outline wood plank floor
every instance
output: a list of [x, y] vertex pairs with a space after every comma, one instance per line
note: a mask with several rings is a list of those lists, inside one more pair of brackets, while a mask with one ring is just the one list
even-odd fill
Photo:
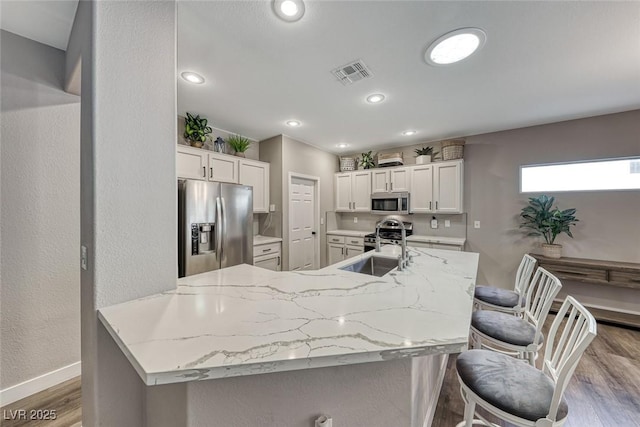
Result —
[[[77, 377], [36, 394], [3, 407], [0, 411], [0, 427], [64, 427], [79, 426], [82, 417], [81, 410], [81, 394], [80, 377]], [[31, 415], [40, 415], [30, 413], [37, 410], [48, 411], [55, 411], [56, 420], [45, 420], [29, 419]], [[21, 416], [17, 416], [19, 410], [24, 410], [26, 415], [25, 419]]]
[[[640, 330], [621, 327], [598, 323], [598, 334], [584, 354], [565, 392], [565, 397], [569, 406], [569, 417], [564, 427], [640, 427]], [[455, 367], [456, 356], [452, 355], [449, 360], [447, 371], [432, 427], [452, 427], [463, 419], [464, 403], [461, 397]], [[545, 325], [545, 333], [556, 316], [550, 315]], [[487, 415], [487, 418], [503, 426], [513, 426], [508, 423], [501, 423]]]
[[[566, 427], [640, 427], [640, 330], [629, 329], [603, 324], [598, 324], [598, 335], [584, 354], [565, 393], [570, 412]], [[57, 419], [53, 421], [0, 420], [0, 426], [5, 427], [31, 426], [36, 427], [65, 427], [76, 426], [81, 420], [80, 393], [80, 379], [76, 378], [1, 409], [7, 416], [9, 410], [53, 409], [57, 410]], [[433, 427], [452, 427], [462, 420], [464, 404], [461, 398], [455, 370], [455, 354], [449, 360], [445, 380], [434, 418]], [[553, 317], [549, 317], [547, 328]], [[511, 426], [504, 422], [502, 426]]]

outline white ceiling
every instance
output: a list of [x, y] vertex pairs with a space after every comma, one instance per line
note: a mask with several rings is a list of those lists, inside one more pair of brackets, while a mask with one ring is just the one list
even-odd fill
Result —
[[[195, 86], [178, 79], [178, 113], [189, 111], [207, 116], [215, 126], [260, 140], [283, 133], [336, 153], [338, 143], [350, 143], [346, 152], [408, 144], [566, 120], [640, 108], [640, 2], [554, 2], [306, 1], [306, 15], [296, 23], [284, 23], [273, 14], [270, 1], [178, 1], [178, 72], [193, 70], [207, 77], [205, 85]], [[78, 0], [13, 1], [1, 0], [1, 28], [60, 49], [66, 49]], [[481, 51], [461, 63], [446, 67], [433, 67], [424, 62], [423, 53], [429, 43], [448, 31], [471, 26], [484, 29], [488, 40]], [[363, 60], [374, 73], [374, 78], [343, 87], [329, 71], [358, 58]], [[363, 98], [379, 91], [388, 97], [381, 105], [368, 105]], [[300, 120], [304, 126], [292, 129], [283, 123], [290, 119]], [[419, 131], [412, 137], [400, 136], [407, 128]]]
[[13, 1], [9, 0], [0, 0], [0, 28], [13, 33], [62, 50], [66, 50], [79, 0], [48, 0], [44, 1], [24, 0]]
[[[178, 78], [178, 113], [192, 112], [206, 115], [215, 126], [260, 140], [283, 133], [333, 152], [341, 152], [335, 145], [342, 142], [351, 144], [346, 152], [408, 144], [528, 126], [640, 108], [640, 2], [554, 2], [306, 1], [306, 15], [296, 23], [285, 23], [275, 16], [268, 1], [192, 2], [178, 2], [178, 72], [193, 70], [207, 77], [204, 85], [191, 85]], [[482, 28], [488, 35], [483, 49], [465, 61], [448, 67], [436, 67], [425, 64], [423, 54], [429, 42], [452, 30], [468, 26]], [[375, 74], [374, 78], [343, 87], [329, 71], [358, 58], [363, 60]], [[379, 105], [366, 105], [365, 96], [377, 92], [385, 93], [387, 100]], [[300, 120], [304, 126], [293, 129], [283, 123], [290, 118]], [[408, 128], [419, 131], [414, 137], [403, 137], [400, 133]]]

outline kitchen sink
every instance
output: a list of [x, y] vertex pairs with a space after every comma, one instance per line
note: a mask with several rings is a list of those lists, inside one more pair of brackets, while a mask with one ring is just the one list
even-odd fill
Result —
[[398, 266], [398, 260], [393, 258], [370, 256], [372, 257], [338, 268], [341, 270], [348, 271], [380, 277], [385, 275]]

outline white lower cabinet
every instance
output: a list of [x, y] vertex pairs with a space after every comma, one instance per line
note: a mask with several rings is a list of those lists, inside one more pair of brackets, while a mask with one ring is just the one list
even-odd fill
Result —
[[263, 268], [275, 271], [281, 271], [282, 267], [281, 248], [281, 242], [276, 242], [274, 243], [264, 244], [258, 245], [254, 245], [254, 252], [253, 265]]
[[341, 261], [345, 259], [344, 256], [344, 244], [334, 244], [328, 243], [328, 264], [331, 265]]
[[328, 235], [327, 240], [328, 264], [331, 265], [341, 261], [364, 253], [364, 239], [361, 237], [357, 237], [334, 235]]

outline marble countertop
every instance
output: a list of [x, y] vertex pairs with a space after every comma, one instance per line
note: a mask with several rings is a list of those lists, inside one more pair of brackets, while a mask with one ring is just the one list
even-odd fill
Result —
[[415, 241], [415, 242], [436, 243], [453, 245], [464, 246], [466, 239], [464, 238], [448, 237], [438, 236], [416, 235], [412, 235], [406, 238], [408, 242]]
[[281, 242], [283, 238], [275, 237], [258, 235], [254, 235], [253, 238], [253, 242], [254, 246], [257, 245], [268, 244], [272, 243]]
[[[378, 361], [440, 353], [460, 352], [466, 348], [478, 262], [477, 253], [417, 248], [410, 248], [414, 262], [402, 272], [394, 270], [382, 277], [343, 271], [338, 268], [377, 254], [371, 251], [317, 271], [291, 272], [276, 272], [244, 264], [179, 279], [178, 289], [100, 309], [98, 317], [146, 384], [153, 385]], [[387, 245], [378, 256], [398, 257], [398, 247]]]
[[371, 231], [364, 231], [344, 230], [333, 230], [325, 232], [328, 235], [338, 235], [352, 237], [363, 237], [366, 235], [371, 233]]

